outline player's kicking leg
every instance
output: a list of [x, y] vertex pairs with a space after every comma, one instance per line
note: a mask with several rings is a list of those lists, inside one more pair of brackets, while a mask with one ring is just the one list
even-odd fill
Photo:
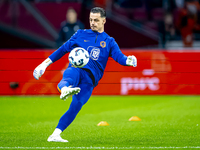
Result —
[[[63, 76], [62, 80], [59, 82], [58, 87], [59, 92], [61, 93], [60, 98], [63, 100], [67, 99], [70, 95], [78, 94], [79, 93], [81, 89], [78, 87], [77, 87], [80, 81], [81, 73], [80, 74], [81, 69], [72, 67], [71, 68], [67, 68], [64, 73]], [[72, 86], [73, 84], [73, 88]]]
[[67, 87], [66, 86], [62, 88], [61, 91], [60, 99], [65, 100], [71, 95], [78, 94], [79, 93], [81, 89], [78, 87], [76, 87], [72, 88], [71, 86]]

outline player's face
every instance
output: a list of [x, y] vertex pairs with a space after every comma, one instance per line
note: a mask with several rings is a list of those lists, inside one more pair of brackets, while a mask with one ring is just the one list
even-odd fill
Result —
[[103, 19], [100, 15], [100, 13], [90, 13], [90, 19], [89, 17], [90, 22], [90, 26], [93, 31], [95, 31], [100, 32], [100, 33], [104, 31], [104, 25], [106, 21], [106, 20], [103, 16]]

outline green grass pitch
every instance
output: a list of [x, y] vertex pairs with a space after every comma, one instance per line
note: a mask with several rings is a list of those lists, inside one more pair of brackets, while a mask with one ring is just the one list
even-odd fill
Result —
[[[64, 101], [60, 100], [58, 96], [0, 96], [0, 149], [200, 149], [200, 96], [92, 96], [77, 116], [73, 123], [62, 133], [62, 137], [68, 140], [68, 143], [57, 143], [47, 142], [47, 138], [53, 131], [57, 124], [59, 119], [68, 108], [71, 101], [71, 97]], [[142, 121], [127, 121], [133, 116], [138, 116]], [[96, 126], [101, 121], [107, 121], [110, 126]]]

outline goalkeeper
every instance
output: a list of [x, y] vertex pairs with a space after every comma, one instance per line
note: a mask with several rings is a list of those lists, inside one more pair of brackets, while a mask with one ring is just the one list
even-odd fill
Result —
[[72, 94], [72, 101], [69, 108], [66, 112], [60, 119], [57, 126], [54, 131], [49, 137], [46, 141], [53, 142], [69, 142], [66, 140], [61, 138], [60, 134], [70, 125], [84, 104], [87, 102], [91, 95], [94, 88], [102, 77], [109, 57], [111, 57], [117, 62], [122, 65], [126, 66], [130, 66], [137, 67], [137, 60], [135, 56], [126, 56], [122, 53], [114, 39], [104, 32], [104, 26], [106, 22], [106, 14], [105, 10], [99, 7], [96, 7], [91, 9], [89, 17], [90, 25], [91, 29], [79, 30], [66, 42], [54, 52], [36, 68], [33, 73], [33, 76], [38, 80], [42, 75], [50, 64], [56, 61], [76, 47], [81, 47], [87, 50], [90, 55], [90, 59], [87, 65], [82, 68], [75, 68], [70, 63], [68, 67], [64, 72], [62, 80], [58, 83], [58, 89], [61, 93], [60, 98], [63, 100], [67, 99]]

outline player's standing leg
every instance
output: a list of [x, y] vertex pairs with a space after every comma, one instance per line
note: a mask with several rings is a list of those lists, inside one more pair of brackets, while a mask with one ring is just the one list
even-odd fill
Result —
[[62, 131], [64, 131], [72, 122], [75, 118], [78, 113], [81, 109], [84, 104], [88, 101], [91, 95], [93, 90], [93, 86], [90, 84], [81, 84], [78, 86], [82, 89], [81, 92], [77, 95], [73, 95], [72, 100], [72, 101], [68, 110], [60, 119], [58, 124], [56, 128], [58, 128]]

